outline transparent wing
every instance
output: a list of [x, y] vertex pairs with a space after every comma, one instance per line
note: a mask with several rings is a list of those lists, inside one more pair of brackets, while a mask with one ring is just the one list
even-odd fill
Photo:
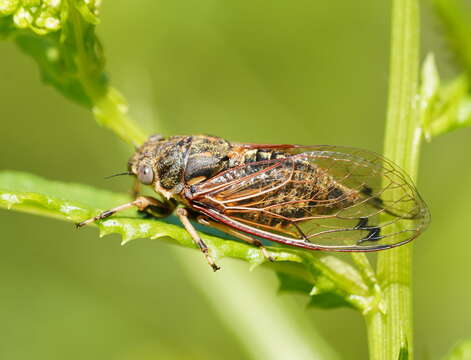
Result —
[[305, 248], [341, 251], [374, 251], [401, 245], [417, 237], [427, 226], [430, 216], [427, 208], [408, 176], [390, 161], [375, 153], [359, 149], [333, 146], [246, 145], [241, 144], [241, 151], [258, 149], [274, 153], [271, 160], [249, 162], [225, 171], [204, 182], [190, 187], [186, 196], [195, 209], [220, 222], [239, 230], [270, 240]]

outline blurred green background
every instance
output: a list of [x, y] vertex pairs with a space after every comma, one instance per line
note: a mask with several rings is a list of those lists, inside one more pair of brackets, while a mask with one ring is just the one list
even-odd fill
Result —
[[[184, 2], [145, 0], [134, 2], [118, 0], [104, 2], [98, 31], [105, 47], [111, 81], [129, 99], [131, 115], [147, 130], [175, 134], [207, 133], [245, 142], [349, 145], [381, 152], [387, 94], [390, 4], [382, 1], [247, 1], [188, 0]], [[211, 303], [211, 291], [198, 286], [191, 278], [210, 271], [199, 253], [157, 241], [139, 240], [122, 247], [115, 235], [99, 239], [95, 228], [76, 232], [70, 223], [0, 210], [1, 243], [0, 260], [0, 359], [170, 359], [242, 359], [250, 357], [236, 329], [222, 320]], [[423, 147], [418, 187], [432, 210], [432, 227], [415, 242], [414, 267], [415, 337], [417, 358], [438, 359], [459, 339], [471, 336], [471, 288], [469, 284], [471, 249], [467, 227], [471, 210], [471, 168], [469, 164], [471, 129], [444, 136]], [[104, 176], [123, 170], [132, 151], [110, 132], [97, 126], [90, 113], [65, 99], [52, 88], [41, 85], [36, 65], [10, 43], [0, 42], [0, 168], [27, 171], [52, 179], [83, 183], [119, 191], [128, 191], [129, 179], [103, 180]], [[279, 306], [296, 306], [304, 311], [303, 316], [343, 359], [365, 359], [367, 355], [366, 332], [361, 315], [349, 309], [324, 311], [304, 308], [307, 299], [281, 295], [294, 301]], [[423, 17], [424, 51], [438, 51], [442, 72], [449, 73], [449, 58], [434, 18], [424, 6]], [[276, 279], [273, 273], [262, 269], [249, 273], [247, 265], [223, 259], [223, 271], [215, 274], [224, 286], [231, 287], [230, 275], [233, 269], [263, 281], [270, 288], [276, 303]], [[266, 328], [267, 338], [273, 329]]]

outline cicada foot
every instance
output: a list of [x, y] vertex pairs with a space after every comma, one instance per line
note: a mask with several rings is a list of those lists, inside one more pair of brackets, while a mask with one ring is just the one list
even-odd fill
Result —
[[177, 208], [176, 214], [179, 218], [185, 228], [192, 238], [195, 243], [199, 248], [205, 257], [208, 263], [215, 272], [221, 268], [216, 264], [214, 260], [209, 253], [208, 247], [200, 237], [193, 226], [189, 220], [187, 210], [183, 208]]
[[269, 254], [269, 253], [265, 246], [263, 246], [261, 242], [257, 241], [255, 241], [254, 245], [258, 247], [261, 251], [264, 256], [268, 261], [273, 262], [275, 261], [275, 258]]
[[231, 235], [259, 248], [266, 259], [271, 262], [275, 261], [274, 257], [270, 255], [268, 251], [259, 240], [255, 239], [248, 235], [242, 233], [231, 228], [224, 224], [213, 221], [204, 216], [198, 216], [197, 219], [198, 222], [203, 225], [215, 228], [229, 235]]
[[220, 270], [220, 267], [217, 265], [209, 254], [209, 250], [206, 244], [200, 239], [196, 242], [197, 245], [203, 253], [208, 263], [214, 271]]
[[144, 211], [149, 208], [152, 209], [161, 208], [165, 205], [156, 199], [148, 196], [138, 196], [135, 200], [125, 204], [116, 207], [105, 211], [94, 217], [81, 222], [74, 225], [78, 228], [80, 228], [89, 224], [109, 217], [119, 212], [130, 208], [135, 207], [140, 211]]

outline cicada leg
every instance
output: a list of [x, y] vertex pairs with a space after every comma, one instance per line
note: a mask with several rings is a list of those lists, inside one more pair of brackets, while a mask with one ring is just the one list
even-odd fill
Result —
[[220, 267], [216, 265], [213, 258], [209, 255], [209, 251], [208, 247], [200, 237], [193, 226], [189, 220], [188, 215], [188, 211], [183, 208], [177, 208], [176, 214], [179, 218], [185, 228], [192, 238], [195, 243], [200, 249], [204, 255], [207, 261], [214, 271], [220, 270]]
[[[150, 204], [142, 210], [138, 209], [139, 212], [143, 212], [152, 216], [153, 217], [160, 218], [169, 216], [173, 213], [177, 206], [177, 202], [173, 199], [166, 199], [160, 200], [154, 199], [158, 204]], [[132, 198], [137, 199], [139, 196], [141, 188], [141, 182], [136, 178], [133, 186], [131, 190]]]
[[259, 248], [267, 260], [272, 262], [276, 259], [270, 255], [268, 251], [259, 240], [255, 239], [250, 236], [233, 229], [224, 224], [216, 222], [206, 217], [202, 216], [197, 216], [197, 220], [200, 224], [215, 228], [229, 235], [231, 235]]
[[169, 215], [174, 211], [175, 205], [169, 202], [163, 203], [156, 199], [152, 197], [146, 196], [138, 196], [135, 200], [130, 202], [105, 211], [94, 217], [81, 222], [76, 224], [76, 227], [79, 228], [94, 222], [100, 220], [104, 219], [116, 213], [130, 208], [135, 207], [139, 210], [148, 212], [153, 215], [159, 217], [164, 217]]
[[139, 195], [141, 187], [141, 184], [137, 178], [135, 178], [133, 186], [131, 190], [132, 198], [137, 199], [137, 198]]

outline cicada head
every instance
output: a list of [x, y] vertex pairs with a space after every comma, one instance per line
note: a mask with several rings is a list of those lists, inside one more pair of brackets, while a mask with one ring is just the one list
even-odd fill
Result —
[[174, 136], [167, 138], [157, 135], [153, 135], [138, 149], [128, 162], [128, 171], [136, 176], [143, 185], [152, 185], [155, 191], [160, 193], [169, 198], [181, 193], [186, 185], [191, 185], [205, 180], [226, 169], [230, 166], [229, 154], [231, 149], [231, 144], [222, 138], [207, 135], [185, 136]]
[[191, 144], [191, 137], [185, 136], [178, 136], [165, 138], [160, 135], [153, 135], [140, 147], [137, 150], [128, 162], [128, 168], [129, 172], [135, 175], [141, 184], [153, 186], [154, 190], [161, 193], [168, 198], [182, 191], [184, 186], [183, 179], [183, 175], [185, 167], [185, 156]]

